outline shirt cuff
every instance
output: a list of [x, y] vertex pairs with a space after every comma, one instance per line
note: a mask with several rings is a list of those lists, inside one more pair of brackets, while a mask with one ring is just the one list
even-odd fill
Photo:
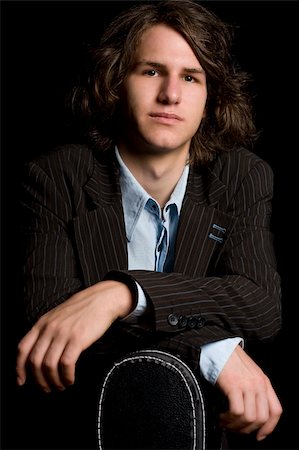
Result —
[[238, 344], [242, 343], [241, 344], [242, 348], [244, 345], [244, 340], [239, 337], [229, 338], [214, 342], [206, 344], [201, 347], [201, 352], [199, 365], [201, 373], [205, 379], [209, 382], [214, 385], [216, 382], [219, 375], [227, 361]]
[[136, 301], [137, 301], [135, 309], [127, 316], [122, 319], [121, 320], [121, 321], [125, 321], [127, 323], [136, 323], [138, 318], [139, 317], [144, 314], [147, 308], [147, 302], [146, 297], [143, 290], [140, 285], [136, 282], [137, 292], [137, 297]]

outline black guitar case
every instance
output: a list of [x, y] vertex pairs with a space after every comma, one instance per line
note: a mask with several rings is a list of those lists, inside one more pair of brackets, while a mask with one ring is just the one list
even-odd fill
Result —
[[112, 449], [125, 449], [206, 450], [206, 419], [204, 399], [199, 381], [188, 365], [175, 355], [159, 350], [143, 350], [131, 353], [120, 358], [112, 366], [105, 377], [100, 391], [98, 415], [98, 445], [101, 450]]

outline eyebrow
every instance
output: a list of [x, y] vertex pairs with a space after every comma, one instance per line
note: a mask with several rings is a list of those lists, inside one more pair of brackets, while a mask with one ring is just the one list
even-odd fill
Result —
[[[136, 66], [143, 65], [145, 65], [160, 69], [167, 69], [167, 66], [161, 63], [160, 63], [153, 61], [141, 60], [136, 63]], [[184, 67], [183, 70], [184, 71], [189, 73], [202, 74], [204, 73], [204, 71], [201, 67], [193, 68]]]

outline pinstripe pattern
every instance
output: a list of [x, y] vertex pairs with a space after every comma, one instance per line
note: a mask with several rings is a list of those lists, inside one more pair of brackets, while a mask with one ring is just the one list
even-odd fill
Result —
[[[191, 170], [181, 213], [176, 245], [174, 274], [127, 270], [127, 253], [124, 222], [118, 178], [118, 171], [112, 156], [101, 156], [101, 160], [94, 158], [90, 150], [83, 146], [66, 146], [26, 166], [22, 199], [26, 248], [25, 281], [25, 298], [28, 320], [35, 321], [39, 316], [77, 291], [106, 277], [111, 277], [139, 281], [153, 306], [148, 325], [151, 331], [158, 331], [152, 336], [158, 336], [163, 345], [191, 358], [197, 364], [200, 344], [235, 335], [243, 336], [247, 340], [265, 340], [276, 334], [280, 327], [280, 285], [269, 227], [270, 222], [273, 176], [270, 167], [255, 155], [245, 150], [221, 154], [209, 169]], [[204, 328], [181, 331], [167, 323], [169, 313], [186, 316], [200, 314], [207, 320]], [[122, 325], [127, 332], [139, 335], [138, 326]]]

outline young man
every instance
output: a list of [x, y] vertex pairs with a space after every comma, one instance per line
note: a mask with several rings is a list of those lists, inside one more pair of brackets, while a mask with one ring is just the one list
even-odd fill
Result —
[[62, 391], [75, 382], [75, 366], [82, 352], [99, 346], [112, 353], [126, 335], [138, 341], [153, 342], [182, 356], [211, 383], [216, 385], [227, 399], [227, 410], [220, 415], [221, 427], [242, 433], [256, 433], [257, 440], [262, 440], [273, 431], [283, 410], [268, 378], [244, 350], [247, 342], [264, 341], [274, 336], [280, 328], [280, 287], [269, 227], [272, 192], [272, 171], [266, 163], [244, 147], [252, 142], [255, 134], [248, 99], [244, 90], [245, 74], [237, 71], [229, 54], [230, 34], [222, 22], [200, 5], [187, 1], [167, 1], [159, 3], [142, 3], [115, 19], [92, 54], [93, 62], [86, 84], [75, 89], [73, 95], [74, 108], [80, 107], [88, 124], [89, 143], [85, 145], [69, 145], [28, 164], [23, 185], [24, 229], [26, 245], [25, 294], [27, 317], [32, 327], [19, 343], [17, 362], [17, 381], [22, 386], [30, 373], [45, 392], [57, 389]]

